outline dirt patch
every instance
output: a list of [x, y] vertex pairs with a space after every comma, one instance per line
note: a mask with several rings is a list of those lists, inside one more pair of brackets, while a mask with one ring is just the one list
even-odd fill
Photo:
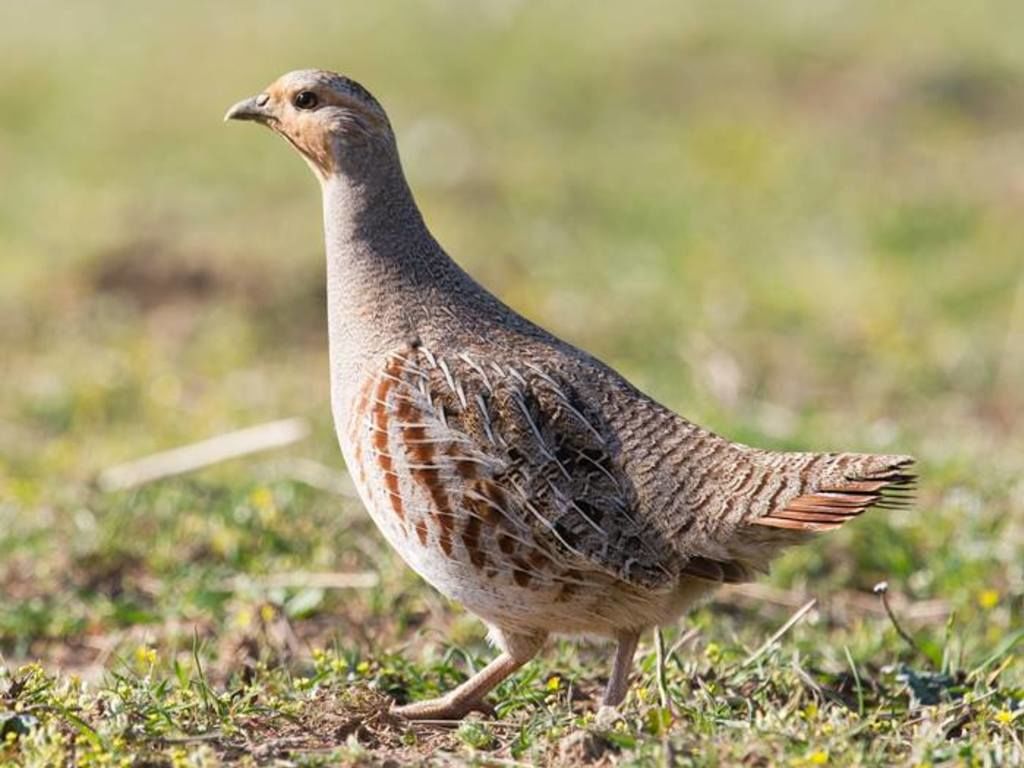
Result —
[[353, 760], [371, 759], [371, 764], [394, 766], [417, 764], [442, 749], [453, 747], [454, 742], [451, 729], [418, 729], [390, 713], [391, 699], [365, 686], [359, 685], [341, 690], [333, 689], [323, 690], [306, 703], [298, 714], [290, 716], [274, 715], [255, 717], [242, 722], [240, 736], [214, 745], [227, 761], [248, 757], [254, 758], [258, 762], [289, 759], [337, 750], [347, 751]]
[[147, 310], [164, 304], [186, 301], [206, 301], [215, 296], [244, 291], [237, 278], [216, 269], [216, 260], [203, 253], [184, 254], [173, 251], [159, 240], [142, 240], [124, 244], [99, 254], [87, 275], [87, 282], [98, 293], [112, 294], [129, 299]]
[[190, 317], [201, 313], [202, 307], [229, 304], [251, 317], [254, 327], [279, 340], [282, 335], [291, 340], [323, 345], [326, 331], [326, 303], [322, 260], [305, 259], [292, 261], [280, 267], [248, 264], [217, 254], [199, 251], [183, 251], [158, 238], [128, 242], [97, 254], [79, 278], [91, 295], [110, 297], [130, 305], [145, 314], [166, 318], [171, 313]]

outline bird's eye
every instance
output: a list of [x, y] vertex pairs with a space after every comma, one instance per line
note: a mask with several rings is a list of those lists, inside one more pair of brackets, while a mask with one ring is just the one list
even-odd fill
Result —
[[308, 91], [300, 91], [294, 98], [294, 104], [298, 109], [309, 110], [314, 109], [318, 103], [318, 99], [315, 93]]

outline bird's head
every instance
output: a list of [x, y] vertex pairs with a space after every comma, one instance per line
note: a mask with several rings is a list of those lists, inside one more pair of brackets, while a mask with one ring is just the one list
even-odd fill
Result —
[[388, 119], [382, 107], [370, 93], [358, 83], [344, 76], [324, 70], [299, 70], [285, 74], [259, 94], [235, 104], [226, 113], [225, 120], [247, 120], [261, 123], [282, 136], [301, 154], [322, 181], [362, 165], [375, 150], [393, 151], [394, 139]]

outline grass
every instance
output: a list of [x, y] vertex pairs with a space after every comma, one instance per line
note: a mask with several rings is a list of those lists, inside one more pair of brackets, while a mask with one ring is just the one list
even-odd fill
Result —
[[[6, 374], [0, 385], [0, 765], [435, 764], [650, 765], [1005, 765], [1024, 764], [1024, 264], [1024, 131], [1024, 63], [1019, 52], [1020, 8], [1005, 1], [982, 10], [952, 2], [887, 4], [722, 3], [680, 12], [673, 3], [590, 6], [503, 3], [211, 5], [188, 1], [169, 6], [52, 2], [0, 5], [0, 342]], [[500, 721], [474, 720], [453, 729], [396, 724], [386, 706], [447, 690], [491, 657], [480, 624], [418, 581], [386, 546], [349, 493], [329, 420], [318, 194], [309, 173], [284, 145], [251, 128], [218, 125], [225, 108], [291, 67], [332, 67], [362, 78], [391, 110], [412, 184], [437, 235], [467, 268], [523, 312], [607, 360], [663, 402], [730, 437], [772, 447], [901, 451], [920, 457], [921, 489], [915, 511], [874, 514], [781, 559], [766, 581], [721, 595], [668, 630], [663, 697], [650, 638], [640, 648], [635, 685], [616, 723], [593, 718], [611, 650], [594, 643], [559, 642], [497, 692]], [[312, 436], [293, 446], [128, 491], [104, 492], [94, 481], [108, 466], [249, 425], [297, 415], [310, 421]], [[301, 581], [301, 573], [375, 574], [375, 585], [338, 590]], [[755, 657], [811, 596], [818, 604]], [[871, 590], [881, 580], [906, 641]]]

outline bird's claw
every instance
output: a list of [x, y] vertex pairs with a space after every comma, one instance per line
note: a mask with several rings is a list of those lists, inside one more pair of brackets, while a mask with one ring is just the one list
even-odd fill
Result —
[[399, 706], [392, 706], [390, 711], [392, 715], [411, 721], [420, 720], [446, 720], [457, 721], [462, 719], [472, 712], [478, 712], [491, 719], [496, 718], [496, 711], [493, 705], [482, 699], [469, 702], [457, 702], [444, 697], [417, 702]]

